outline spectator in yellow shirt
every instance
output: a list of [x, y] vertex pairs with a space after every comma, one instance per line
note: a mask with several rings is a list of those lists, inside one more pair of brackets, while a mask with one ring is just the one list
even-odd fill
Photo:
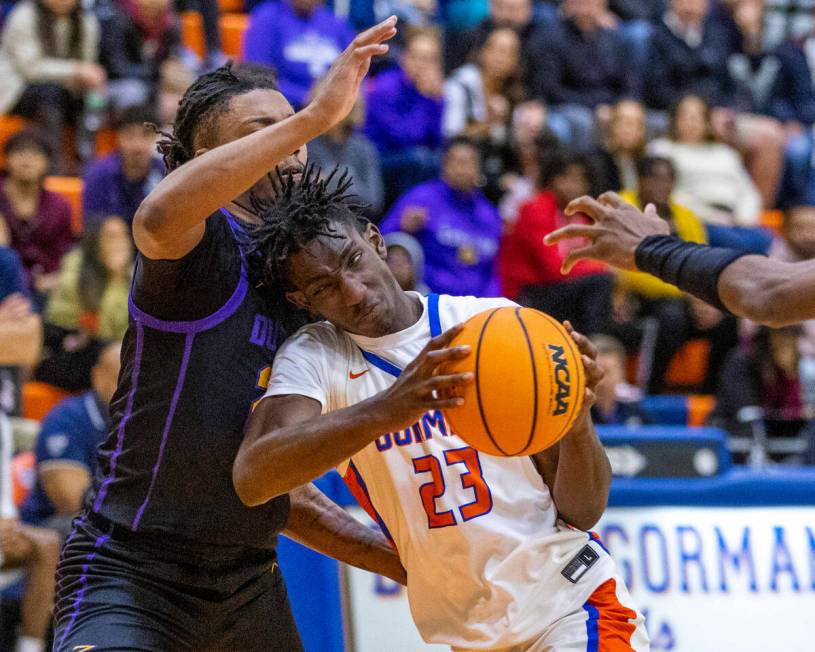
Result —
[[[729, 350], [737, 343], [736, 319], [724, 315], [710, 306], [683, 296], [678, 289], [644, 273], [634, 272], [619, 272], [614, 306], [618, 321], [636, 323], [640, 328], [640, 380], [651, 394], [660, 393], [665, 390], [665, 374], [676, 351], [688, 340], [702, 338], [709, 340], [711, 345], [707, 375], [701, 386], [687, 389], [708, 393], [714, 391], [720, 368]], [[675, 171], [670, 159], [647, 156], [638, 162], [639, 189], [622, 191], [622, 197], [639, 208], [654, 203], [658, 213], [670, 224], [672, 233], [685, 240], [701, 243], [708, 243], [704, 224], [691, 210], [673, 201], [672, 194], [675, 178]]]
[[[628, 189], [622, 191], [621, 196], [627, 201], [640, 209], [650, 203], [655, 205], [659, 215], [669, 222], [673, 234], [687, 241], [707, 244], [707, 236], [703, 223], [691, 210], [673, 200], [672, 192], [675, 181], [675, 171], [670, 159], [649, 156], [641, 159], [638, 163], [639, 191]], [[620, 271], [618, 287], [650, 299], [676, 298], [681, 296], [681, 292], [676, 288], [648, 274], [640, 272]]]

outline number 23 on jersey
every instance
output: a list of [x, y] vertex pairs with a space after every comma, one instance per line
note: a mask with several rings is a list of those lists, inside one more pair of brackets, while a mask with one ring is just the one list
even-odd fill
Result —
[[[481, 462], [477, 451], [469, 446], [457, 449], [444, 450], [442, 459], [432, 454], [412, 459], [414, 472], [418, 475], [430, 474], [430, 479], [419, 487], [419, 494], [428, 519], [428, 527], [432, 529], [452, 526], [484, 515], [490, 512], [493, 504], [490, 490], [482, 474]], [[460, 480], [462, 488], [472, 491], [473, 500], [458, 506], [455, 510], [438, 511], [436, 500], [441, 498], [447, 490], [446, 481], [454, 481], [456, 474]]]

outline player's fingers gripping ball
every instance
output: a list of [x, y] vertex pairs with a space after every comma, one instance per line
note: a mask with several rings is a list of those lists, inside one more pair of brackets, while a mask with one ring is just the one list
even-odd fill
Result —
[[470, 345], [472, 351], [468, 357], [444, 364], [441, 373], [474, 372], [474, 381], [461, 390], [465, 405], [446, 409], [444, 413], [454, 432], [477, 450], [497, 456], [517, 456], [537, 453], [555, 444], [568, 432], [581, 409], [585, 393], [585, 373], [578, 346], [562, 325], [550, 316], [529, 308], [506, 307], [488, 310], [469, 319], [449, 346]]

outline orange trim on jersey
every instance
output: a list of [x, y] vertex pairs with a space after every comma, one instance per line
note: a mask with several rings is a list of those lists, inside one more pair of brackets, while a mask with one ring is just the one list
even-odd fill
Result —
[[343, 477], [343, 479], [348, 488], [359, 504], [366, 512], [378, 525], [394, 549], [397, 550], [395, 543], [386, 526], [374, 507], [368, 494], [367, 489], [353, 462], [349, 462], [348, 466]]
[[598, 652], [635, 652], [630, 642], [637, 626], [633, 621], [637, 618], [637, 613], [619, 602], [616, 592], [616, 580], [612, 578], [600, 585], [592, 594], [586, 603], [596, 610], [596, 624], [597, 646], [592, 648]]

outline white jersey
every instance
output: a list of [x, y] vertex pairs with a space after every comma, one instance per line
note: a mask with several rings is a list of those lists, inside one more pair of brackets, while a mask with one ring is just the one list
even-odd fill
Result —
[[[614, 563], [593, 536], [560, 523], [550, 493], [529, 457], [496, 457], [475, 451], [456, 435], [438, 411], [427, 414], [405, 431], [384, 434], [337, 469], [360, 501], [395, 544], [407, 572], [410, 609], [424, 641], [468, 649], [493, 649], [520, 645], [540, 637], [547, 627], [583, 606], [594, 590], [616, 573]], [[276, 355], [267, 395], [299, 394], [317, 400], [325, 413], [358, 403], [388, 388], [406, 365], [416, 357], [431, 337], [431, 328], [439, 333], [491, 307], [516, 305], [506, 300], [443, 296], [436, 301], [421, 297], [424, 308], [420, 321], [401, 332], [374, 339], [342, 332], [327, 322], [308, 325], [291, 337]], [[585, 563], [574, 562], [582, 551]]]

